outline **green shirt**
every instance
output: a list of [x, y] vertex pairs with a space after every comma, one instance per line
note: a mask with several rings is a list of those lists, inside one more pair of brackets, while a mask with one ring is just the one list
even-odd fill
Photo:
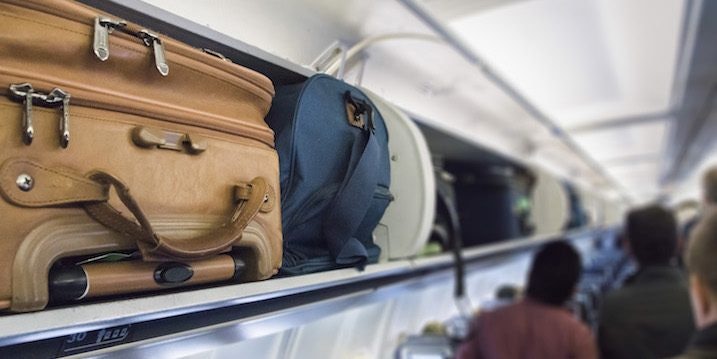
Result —
[[599, 347], [603, 357], [621, 359], [660, 358], [678, 355], [684, 351], [695, 328], [686, 280], [678, 268], [667, 266], [644, 267], [623, 287], [608, 294], [601, 306], [598, 334]]

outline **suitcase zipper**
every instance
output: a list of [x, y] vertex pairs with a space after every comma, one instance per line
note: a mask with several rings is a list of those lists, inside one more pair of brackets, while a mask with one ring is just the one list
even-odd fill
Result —
[[133, 32], [128, 29], [126, 21], [122, 20], [116, 20], [99, 16], [95, 18], [94, 25], [93, 50], [96, 56], [102, 61], [106, 61], [109, 57], [109, 34], [116, 30], [121, 31], [125, 33], [138, 38], [148, 47], [152, 47], [155, 61], [155, 66], [162, 76], [167, 76], [169, 72], [169, 67], [166, 60], [166, 56], [163, 44], [159, 36], [146, 29], [142, 29], [138, 32]]
[[61, 111], [61, 115], [59, 124], [60, 136], [60, 143], [62, 148], [67, 148], [70, 140], [69, 125], [69, 107], [71, 95], [59, 88], [55, 88], [43, 98], [44, 104], [50, 107], [60, 107]]
[[[109, 57], [109, 36], [114, 30], [118, 30], [141, 39], [146, 46], [153, 48], [155, 63], [157, 69], [161, 75], [167, 76], [169, 72], [169, 67], [166, 58], [166, 54], [161, 40], [157, 34], [153, 33], [146, 29], [143, 29], [136, 33], [128, 30], [126, 21], [119, 19], [115, 20], [107, 17], [99, 16], [95, 18], [94, 25], [93, 50], [96, 56], [102, 61], [106, 61]], [[231, 62], [228, 58], [217, 52], [203, 47], [202, 51], [226, 61]]]
[[206, 48], [202, 48], [201, 50], [205, 53], [212, 56], [216, 57], [226, 62], [233, 63], [233, 61], [222, 54], [216, 51]]
[[[36, 136], [33, 118], [33, 105], [48, 108], [60, 108], [59, 131], [59, 142], [62, 148], [68, 148], [70, 140], [70, 99], [73, 98], [75, 104], [95, 108], [130, 113], [105, 102], [90, 98], [85, 93], [82, 97], [71, 96], [68, 91], [56, 87], [47, 93], [36, 90], [30, 83], [22, 83], [18, 84], [11, 84], [7, 93], [9, 99], [22, 104], [22, 140], [28, 147]], [[195, 154], [205, 151], [203, 141], [198, 137], [185, 134], [186, 144], [190, 146], [189, 152]], [[232, 131], [238, 135], [260, 141], [273, 146], [273, 142], [245, 127], [242, 131], [236, 130]], [[218, 126], [206, 127], [213, 130], [222, 130]]]
[[115, 20], [105, 17], [96, 17], [94, 25], [93, 50], [96, 56], [102, 61], [106, 61], [109, 57], [109, 34], [113, 32], [116, 29], [126, 27], [126, 22], [121, 20]]
[[10, 98], [16, 101], [23, 103], [22, 130], [23, 142], [27, 145], [31, 144], [35, 136], [32, 114], [33, 105], [54, 108], [60, 107], [61, 111], [61, 115], [59, 124], [60, 136], [60, 143], [62, 148], [67, 148], [70, 139], [69, 126], [69, 116], [70, 94], [59, 88], [55, 88], [46, 94], [34, 90], [31, 84], [27, 83], [9, 85], [9, 90]]
[[[106, 20], [99, 25], [108, 31], [108, 35], [115, 29], [120, 29], [119, 33], [125, 33], [131, 37], [137, 38], [140, 27], [121, 20], [114, 20], [103, 14], [98, 15], [97, 10], [87, 8], [76, 2], [66, 1], [54, 1], [50, 3], [42, 0], [3, 0], [2, 2], [55, 16], [87, 26], [89, 21], [91, 37], [92, 33], [93, 20], [99, 17]], [[248, 72], [236, 65], [232, 65], [230, 61], [220, 61], [216, 63], [208, 62], [200, 64], [221, 70], [239, 78], [247, 83], [273, 95], [273, 87], [268, 85], [265, 76], [252, 71]], [[171, 39], [165, 39], [161, 42], [165, 50], [182, 57], [200, 61], [193, 53], [196, 49]], [[119, 24], [114, 26], [115, 21]], [[107, 23], [112, 21], [112, 25]], [[166, 47], [170, 46], [169, 51]], [[101, 60], [100, 56], [95, 54]]]
[[30, 145], [34, 138], [34, 130], [32, 118], [32, 104], [34, 91], [32, 87], [29, 83], [24, 83], [22, 84], [14, 84], [10, 86], [10, 98], [23, 103], [22, 128], [22, 135], [23, 141], [26, 145]]
[[156, 34], [152, 33], [145, 29], [143, 29], [136, 35], [141, 39], [142, 39], [145, 45], [153, 48], [155, 63], [156, 68], [162, 76], [167, 76], [169, 72], [169, 67], [166, 61], [165, 51], [160, 38]]
[[[189, 66], [187, 60], [193, 61], [191, 67], [202, 73], [209, 69], [224, 71], [228, 76], [226, 82], [255, 95], [264, 100], [274, 94], [273, 88], [264, 76], [232, 64], [228, 61], [213, 61], [209, 55], [195, 55], [196, 49], [168, 38], [162, 37], [158, 44], [150, 39], [138, 41], [141, 27], [106, 15], [98, 16], [97, 12], [80, 8], [72, 2], [53, 2], [51, 7], [39, 0], [6, 0], [9, 4], [28, 8], [34, 11], [43, 12], [87, 27], [92, 56], [110, 58], [109, 41], [116, 41], [124, 47], [140, 48], [141, 44], [155, 48], [159, 57], [159, 65], [154, 61], [157, 69], [170, 69], [165, 55], [177, 56], [180, 63], [185, 67]], [[143, 105], [155, 105], [150, 112], [139, 111], [129, 103], [133, 100], [131, 94], [120, 93], [111, 89], [91, 90], [69, 80], [58, 84], [57, 81], [45, 82], [39, 74], [18, 74], [11, 72], [11, 78], [25, 78], [29, 82], [48, 90], [59, 85], [65, 90], [72, 93], [72, 104], [94, 108], [146, 116], [185, 125], [194, 125], [208, 129], [232, 134], [259, 141], [271, 147], [275, 146], [273, 133], [262, 124], [240, 121], [236, 117], [228, 115], [216, 115], [191, 108], [188, 113], [193, 113], [193, 117], [207, 117], [207, 121], [199, 121], [188, 119], [189, 115], [177, 115], [177, 106], [153, 102], [151, 98], [141, 99]], [[23, 138], [28, 145], [34, 136], [34, 126], [27, 126], [31, 130]], [[5, 69], [0, 69], [0, 75], [6, 75]], [[109, 33], [115, 33], [114, 40], [110, 39]], [[118, 102], [114, 101], [109, 97], [118, 97]], [[93, 50], [97, 41], [97, 53]], [[107, 31], [106, 42], [102, 39]], [[32, 125], [32, 114], [28, 125]]]

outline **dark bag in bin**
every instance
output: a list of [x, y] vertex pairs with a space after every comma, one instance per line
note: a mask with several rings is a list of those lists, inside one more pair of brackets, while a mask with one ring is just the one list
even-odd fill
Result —
[[515, 210], [517, 195], [513, 182], [514, 174], [512, 167], [499, 165], [491, 166], [463, 166], [454, 164], [447, 169], [456, 175], [455, 189], [462, 232], [463, 244], [467, 247], [504, 240], [521, 236], [520, 219]]
[[283, 217], [284, 248], [283, 265], [279, 273], [293, 275], [354, 266], [360, 267], [378, 260], [380, 248], [374, 244], [372, 234], [392, 198], [389, 191], [390, 173], [387, 131], [383, 119], [367, 96], [358, 89], [341, 81], [326, 75], [315, 75], [303, 83], [279, 87], [266, 120], [276, 134], [276, 145], [280, 159], [282, 213]]

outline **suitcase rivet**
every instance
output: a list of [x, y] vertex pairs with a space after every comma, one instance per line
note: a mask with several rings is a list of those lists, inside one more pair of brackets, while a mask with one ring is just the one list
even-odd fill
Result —
[[33, 188], [34, 184], [34, 179], [29, 175], [22, 173], [24, 174], [20, 174], [16, 180], [16, 183], [19, 189], [25, 192], [29, 191]]

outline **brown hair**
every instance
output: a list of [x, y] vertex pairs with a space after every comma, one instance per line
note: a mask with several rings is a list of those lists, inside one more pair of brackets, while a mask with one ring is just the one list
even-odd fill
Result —
[[704, 175], [703, 180], [703, 184], [705, 199], [708, 203], [717, 204], [717, 166], [708, 169]]
[[709, 289], [710, 292], [717, 296], [717, 209], [713, 208], [707, 210], [693, 231], [690, 237], [687, 251], [685, 253], [685, 261], [689, 272], [700, 278]]

